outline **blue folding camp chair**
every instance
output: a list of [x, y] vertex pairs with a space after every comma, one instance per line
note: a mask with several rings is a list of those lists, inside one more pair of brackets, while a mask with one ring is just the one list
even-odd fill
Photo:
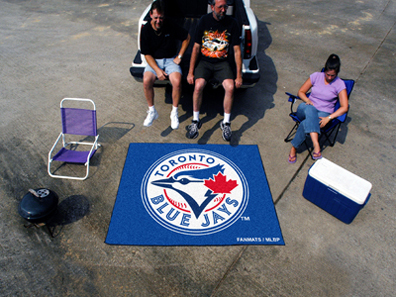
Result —
[[[321, 149], [327, 140], [331, 146], [334, 146], [341, 124], [344, 123], [347, 117], [348, 112], [336, 118], [331, 120], [325, 127], [321, 128], [321, 133], [319, 138], [319, 142], [324, 135], [325, 139], [321, 146]], [[293, 108], [294, 104], [297, 100], [302, 100], [298, 96], [285, 92], [289, 97], [288, 102], [291, 102], [291, 111], [289, 115], [295, 123], [295, 124], [291, 130], [288, 135], [284, 140], [285, 142], [289, 142], [293, 139], [297, 129], [301, 121], [297, 116]], [[349, 98], [354, 86], [355, 80], [343, 79], [345, 83], [348, 97]], [[309, 153], [312, 158], [312, 148], [310, 148], [305, 139], [305, 143]], [[338, 99], [335, 106], [334, 111], [335, 111], [341, 106]], [[334, 137], [331, 139], [332, 133], [335, 133]], [[308, 97], [311, 94], [307, 94]]]
[[[96, 105], [91, 99], [75, 98], [64, 98], [60, 103], [62, 126], [62, 130], [50, 151], [48, 155], [48, 173], [51, 177], [68, 179], [85, 180], [89, 174], [89, 170], [90, 160], [100, 146], [98, 142], [99, 136], [97, 132], [96, 111]], [[84, 164], [86, 168], [86, 175], [81, 177], [75, 176], [57, 175], [51, 172], [51, 165], [53, 161], [58, 161], [68, 163]], [[92, 109], [74, 108], [68, 108], [64, 107], [65, 102], [69, 102], [69, 105], [76, 105], [70, 101], [80, 104], [85, 104], [81, 102], [88, 102], [88, 104], [93, 106]], [[62, 148], [52, 157], [51, 157], [58, 143], [62, 138]], [[85, 136], [87, 141], [81, 141], [81, 136]], [[93, 141], [89, 141], [91, 137]]]

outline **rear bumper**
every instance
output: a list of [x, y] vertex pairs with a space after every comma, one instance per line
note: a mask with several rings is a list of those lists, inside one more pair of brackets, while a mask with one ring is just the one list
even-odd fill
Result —
[[[249, 88], [254, 87], [259, 80], [260, 76], [257, 60], [255, 56], [251, 61], [250, 64], [251, 69], [248, 70], [242, 73], [243, 84], [241, 88]], [[143, 75], [145, 67], [142, 60], [140, 51], [138, 51], [136, 55], [130, 68], [130, 74], [134, 77], [136, 81], [141, 82], [143, 81]], [[162, 81], [157, 80], [155, 84], [158, 85], [168, 84], [169, 82], [168, 80]], [[253, 68], [255, 70], [250, 70]]]

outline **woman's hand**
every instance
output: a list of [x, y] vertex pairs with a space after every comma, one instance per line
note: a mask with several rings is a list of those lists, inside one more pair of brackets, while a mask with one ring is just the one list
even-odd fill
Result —
[[309, 105], [315, 106], [314, 105], [312, 101], [308, 99], [309, 100], [304, 102], [306, 103], [304, 104]]
[[330, 121], [331, 119], [330, 120], [329, 116], [325, 117], [319, 117], [320, 119], [320, 123], [319, 121], [320, 125], [320, 128], [322, 128], [326, 126]]

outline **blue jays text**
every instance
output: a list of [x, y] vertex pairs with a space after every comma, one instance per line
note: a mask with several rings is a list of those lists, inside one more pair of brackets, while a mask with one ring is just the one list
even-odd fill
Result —
[[[211, 218], [206, 214], [204, 214], [204, 220], [201, 224], [201, 227], [205, 228], [218, 223], [225, 220], [224, 215], [230, 216], [233, 214], [226, 208], [231, 206], [235, 208], [239, 205], [238, 201], [234, 200], [235, 199], [226, 198], [224, 203], [216, 209], [220, 214], [214, 211], [211, 212], [212, 216]], [[168, 202], [162, 203], [166, 200], [162, 194], [158, 196], [150, 199], [154, 205], [160, 205], [156, 210], [159, 214], [164, 214], [164, 209], [169, 208], [166, 217], [169, 221], [174, 221], [179, 215], [181, 211], [175, 211], [176, 209], [172, 207], [168, 208]], [[190, 223], [191, 215], [186, 213], [184, 213], [180, 219], [180, 226], [188, 227]]]

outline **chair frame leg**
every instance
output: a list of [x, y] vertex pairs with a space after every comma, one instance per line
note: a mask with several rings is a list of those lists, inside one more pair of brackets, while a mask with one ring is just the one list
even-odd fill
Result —
[[[324, 133], [324, 135], [326, 138], [325, 142], [327, 140], [332, 148], [334, 146], [340, 129], [341, 123], [339, 123], [328, 133]], [[331, 138], [330, 140], [331, 135], [335, 132], [333, 131], [336, 131], [335, 135], [332, 141]]]
[[[291, 142], [289, 141], [293, 140], [294, 136], [295, 132], [297, 129], [299, 125], [299, 124], [297, 121], [287, 136], [284, 140], [286, 142]], [[293, 137], [291, 137], [292, 135]]]

